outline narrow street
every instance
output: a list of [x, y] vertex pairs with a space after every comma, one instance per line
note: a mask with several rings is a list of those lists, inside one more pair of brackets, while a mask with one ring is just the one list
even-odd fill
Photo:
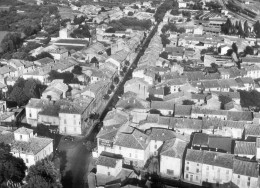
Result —
[[[64, 188], [84, 188], [88, 187], [84, 182], [84, 177], [88, 169], [87, 168], [90, 162], [91, 157], [91, 153], [87, 151], [86, 147], [82, 144], [84, 140], [89, 140], [93, 141], [95, 139], [94, 137], [98, 132], [98, 126], [95, 126], [99, 123], [96, 123], [93, 128], [91, 132], [79, 141], [75, 143], [73, 147], [65, 151], [67, 155], [66, 160], [66, 171], [63, 177], [62, 183]], [[152, 37], [153, 37], [157, 30], [158, 25], [156, 25], [149, 34], [142, 45], [138, 53], [136, 58], [128, 69], [128, 70], [124, 77], [118, 85], [103, 111], [100, 115], [99, 121], [102, 121], [111, 107], [117, 103], [119, 95], [123, 94], [123, 89], [124, 85], [127, 80], [131, 79], [133, 70], [137, 67], [137, 64], [140, 58], [143, 54], [145, 50], [148, 46]]]

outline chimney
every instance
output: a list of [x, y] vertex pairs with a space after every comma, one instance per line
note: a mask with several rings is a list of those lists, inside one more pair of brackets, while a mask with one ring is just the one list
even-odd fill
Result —
[[214, 158], [215, 161], [217, 159], [217, 155], [215, 155]]
[[216, 151], [218, 151], [218, 148], [216, 148]]
[[140, 140], [143, 140], [142, 136], [140, 136]]

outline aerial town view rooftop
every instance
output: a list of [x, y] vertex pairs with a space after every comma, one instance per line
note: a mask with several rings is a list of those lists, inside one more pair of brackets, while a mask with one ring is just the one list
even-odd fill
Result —
[[259, 170], [260, 154], [260, 0], [20, 0], [0, 0], [0, 188], [201, 188], [260, 188]]

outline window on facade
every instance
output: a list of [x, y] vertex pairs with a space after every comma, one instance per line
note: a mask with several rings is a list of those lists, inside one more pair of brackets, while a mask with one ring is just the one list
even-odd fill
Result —
[[67, 122], [65, 118], [64, 120], [64, 124], [67, 124]]
[[188, 165], [186, 168], [187, 172], [189, 169]]
[[29, 113], [29, 117], [32, 117], [32, 115], [33, 114]]
[[186, 175], [186, 179], [188, 179], [189, 175], [187, 173]]
[[248, 177], [248, 181], [250, 181], [250, 177]]
[[26, 163], [29, 163], [29, 161], [30, 160], [26, 159]]
[[108, 176], [110, 176], [110, 172], [108, 172]]
[[121, 147], [119, 147], [119, 150], [121, 150]]
[[174, 173], [174, 171], [173, 170], [167, 169], [167, 175], [173, 175]]
[[22, 135], [20, 135], [20, 140], [22, 140]]
[[196, 172], [199, 173], [199, 169], [196, 169]]
[[250, 181], [248, 181], [247, 184], [248, 187], [250, 187]]
[[198, 162], [197, 165], [198, 166], [199, 166]]
[[157, 145], [155, 145], [154, 148], [157, 149]]
[[196, 181], [198, 181], [198, 176], [196, 176]]
[[131, 157], [131, 153], [129, 153], [129, 157]]

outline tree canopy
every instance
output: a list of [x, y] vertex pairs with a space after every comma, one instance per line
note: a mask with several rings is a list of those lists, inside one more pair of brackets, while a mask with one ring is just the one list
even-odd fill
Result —
[[90, 38], [91, 36], [89, 27], [86, 23], [85, 25], [79, 25], [79, 27], [73, 31], [70, 35], [72, 36], [70, 37], [77, 38]]
[[72, 71], [73, 74], [80, 75], [82, 74], [82, 67], [78, 65], [75, 65]]
[[27, 168], [24, 162], [21, 158], [17, 158], [11, 155], [10, 152], [10, 146], [3, 143], [0, 143], [0, 187], [3, 182], [7, 182], [9, 180], [19, 183], [20, 182], [24, 179], [25, 175], [25, 171]]
[[138, 18], [132, 17], [124, 17], [118, 20], [113, 20], [109, 25], [117, 31], [124, 31], [128, 28], [130, 28], [138, 30], [149, 30], [152, 25], [152, 24], [151, 20], [139, 20]]
[[49, 79], [51, 81], [53, 81], [55, 79], [63, 79], [64, 83], [68, 84], [75, 83], [80, 83], [78, 79], [74, 77], [74, 74], [70, 72], [66, 72], [60, 73], [54, 70], [52, 70], [49, 74], [48, 80]]
[[39, 161], [36, 164], [31, 166], [28, 171], [28, 175], [26, 176], [26, 180], [28, 184], [26, 184], [25, 188], [33, 188], [37, 187], [42, 188], [46, 187], [47, 188], [61, 188], [62, 186], [59, 180], [60, 180], [61, 176], [58, 170], [56, 169], [55, 168], [54, 163], [46, 159]]
[[19, 105], [24, 105], [32, 98], [39, 98], [40, 96], [40, 94], [39, 89], [40, 85], [39, 81], [32, 79], [24, 80], [23, 78], [19, 78], [15, 83], [10, 93], [9, 98], [13, 101], [14, 101]]

